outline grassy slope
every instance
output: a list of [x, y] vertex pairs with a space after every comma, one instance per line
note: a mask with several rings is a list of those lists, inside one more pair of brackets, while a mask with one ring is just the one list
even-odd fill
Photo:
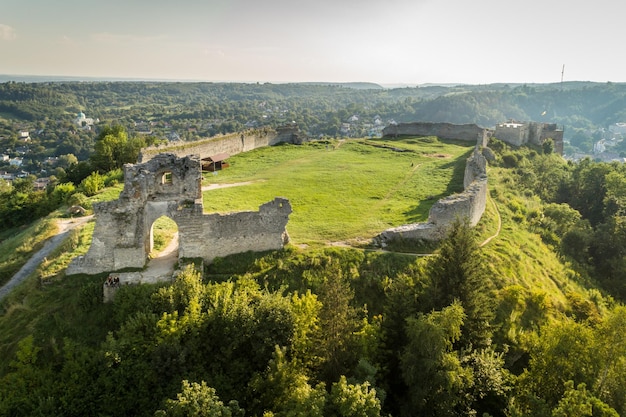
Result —
[[43, 247], [45, 240], [54, 234], [57, 229], [52, 220], [53, 216], [40, 219], [29, 226], [23, 228], [4, 231], [0, 237], [0, 285], [4, 285], [21, 267], [36, 252]]
[[496, 227], [497, 221], [496, 206], [502, 223], [501, 230], [497, 237], [482, 248], [483, 257], [492, 276], [492, 280], [495, 285], [494, 298], [497, 302], [497, 319], [501, 326], [498, 331], [502, 341], [511, 345], [528, 343], [527, 334], [545, 321], [560, 317], [563, 313], [570, 314], [572, 308], [568, 299], [572, 294], [592, 303], [599, 312], [605, 308], [606, 299], [597, 296], [598, 292], [566, 263], [553, 248], [543, 242], [540, 236], [528, 230], [525, 214], [539, 207], [539, 201], [533, 196], [523, 196], [510, 189], [509, 183], [503, 179], [507, 176], [506, 170], [499, 168], [489, 168], [489, 179], [490, 197], [486, 213], [477, 227], [477, 231], [482, 239], [492, 235]]
[[[222, 210], [253, 209], [277, 195], [285, 195], [293, 200], [294, 210], [288, 227], [293, 238], [301, 242], [319, 239], [337, 240], [374, 234], [386, 226], [424, 219], [433, 199], [423, 203], [425, 196], [446, 194], [449, 187], [457, 187], [462, 174], [453, 161], [462, 161], [469, 148], [462, 146], [454, 151], [442, 144], [406, 140], [402, 146], [415, 149], [422, 153], [401, 153], [378, 149], [356, 142], [348, 142], [333, 150], [322, 144], [303, 147], [285, 146], [257, 150], [231, 159], [232, 167], [207, 179], [212, 182], [227, 183], [265, 180], [251, 186], [227, 188], [204, 193], [205, 208]], [[503, 221], [500, 235], [483, 248], [484, 258], [492, 272], [496, 287], [495, 294], [500, 302], [498, 313], [501, 320], [512, 321], [502, 328], [503, 336], [514, 342], [528, 329], [536, 325], [542, 316], [567, 309], [566, 292], [572, 291], [586, 296], [583, 287], [576, 282], [575, 275], [540, 238], [523, 227], [524, 219], [519, 207], [531, 208], [538, 203], [531, 198], [521, 198], [500, 179], [505, 173], [500, 169], [490, 169], [490, 188], [495, 206], [490, 203], [476, 230], [481, 241], [497, 232], [497, 207]], [[91, 343], [99, 343], [112, 325], [110, 307], [100, 304], [102, 277], [65, 277], [60, 273], [71, 258], [87, 250], [93, 228], [93, 222], [80, 232], [76, 232], [56, 254], [51, 256], [38, 272], [2, 302], [0, 321], [0, 357], [12, 357], [18, 340], [36, 331], [45, 343], [58, 343], [59, 336], [83, 337]], [[224, 263], [233, 265], [232, 271], [222, 268], [223, 275], [242, 273], [240, 265], [253, 264], [261, 255], [244, 254]], [[98, 199], [113, 199], [119, 192], [119, 187], [99, 195]], [[458, 159], [434, 158], [433, 153], [453, 153]], [[321, 227], [331, 215], [339, 219], [329, 227]], [[392, 272], [373, 272], [373, 278], [383, 279]], [[386, 265], [382, 258], [395, 255], [376, 254], [380, 264]], [[306, 251], [296, 250], [293, 256], [308, 256]], [[0, 374], [9, 365], [7, 360], [0, 365]], [[349, 249], [335, 248], [336, 253]], [[416, 262], [407, 256], [406, 262]], [[385, 220], [376, 221], [377, 215]]]

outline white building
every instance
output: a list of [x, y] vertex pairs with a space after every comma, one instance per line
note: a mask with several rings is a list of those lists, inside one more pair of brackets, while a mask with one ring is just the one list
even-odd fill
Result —
[[86, 127], [91, 126], [95, 123], [93, 118], [87, 118], [85, 114], [83, 112], [79, 112], [77, 116], [74, 120], [74, 124], [78, 126], [79, 127]]

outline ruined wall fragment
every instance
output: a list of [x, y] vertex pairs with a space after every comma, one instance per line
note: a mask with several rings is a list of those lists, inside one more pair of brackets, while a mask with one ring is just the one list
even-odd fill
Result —
[[152, 226], [159, 217], [166, 216], [176, 222], [179, 230], [179, 258], [201, 258], [208, 262], [217, 257], [248, 251], [260, 251], [281, 249], [288, 240], [286, 226], [291, 209], [288, 199], [278, 198], [261, 206], [257, 212], [245, 212], [226, 214], [204, 214], [201, 190], [201, 164], [199, 156], [188, 156], [180, 158], [173, 154], [159, 154], [145, 163], [132, 165], [128, 164], [124, 167], [125, 180], [123, 189], [118, 200], [94, 204], [96, 222], [91, 245], [86, 255], [73, 259], [66, 271], [68, 275], [80, 273], [93, 274], [130, 268], [142, 268], [146, 265], [148, 254], [152, 246]]
[[411, 240], [438, 241], [445, 238], [450, 227], [457, 221], [467, 221], [471, 226], [475, 226], [480, 220], [486, 207], [488, 185], [486, 169], [487, 165], [486, 158], [482, 155], [481, 148], [477, 145], [472, 154], [466, 162], [464, 181], [464, 191], [438, 200], [430, 209], [427, 222], [404, 225], [385, 230], [374, 239], [378, 245], [385, 247], [390, 241], [399, 240]]

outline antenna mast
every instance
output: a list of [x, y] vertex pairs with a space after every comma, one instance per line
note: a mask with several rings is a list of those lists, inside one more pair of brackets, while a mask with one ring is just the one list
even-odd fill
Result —
[[561, 78], [561, 84], [563, 83], [564, 73], [565, 65], [564, 63], [562, 67]]

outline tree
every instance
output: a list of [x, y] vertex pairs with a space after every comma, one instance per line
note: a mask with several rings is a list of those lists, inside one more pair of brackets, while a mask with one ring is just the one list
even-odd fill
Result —
[[530, 353], [529, 368], [521, 375], [520, 386], [522, 390], [544, 400], [549, 407], [555, 407], [565, 392], [565, 383], [571, 379], [577, 384], [584, 383], [588, 386], [592, 386], [598, 373], [599, 364], [593, 344], [594, 334], [588, 325], [564, 319], [558, 322], [544, 325], [541, 329], [540, 337]]
[[449, 306], [440, 311], [433, 311], [428, 314], [420, 314], [416, 317], [407, 318], [406, 330], [409, 342], [401, 354], [402, 378], [408, 388], [408, 397], [405, 402], [404, 415], [438, 416], [449, 415], [455, 411], [461, 413], [468, 410], [471, 401], [464, 393], [472, 387], [472, 372], [462, 366], [457, 353], [453, 349], [454, 343], [459, 340], [465, 316], [461, 303], [455, 301]]
[[183, 380], [182, 383], [182, 391], [178, 394], [176, 400], [167, 399], [165, 405], [165, 410], [159, 410], [155, 413], [155, 417], [244, 417], [244, 410], [240, 408], [236, 401], [232, 401], [226, 406], [219, 399], [214, 388], [209, 387], [203, 380], [200, 384]]
[[315, 338], [317, 349], [317, 356], [321, 358], [320, 379], [328, 384], [338, 380], [341, 375], [346, 374], [352, 361], [357, 361], [353, 349], [355, 345], [354, 333], [358, 327], [357, 312], [351, 304], [354, 298], [354, 293], [342, 272], [338, 262], [331, 262], [325, 270], [326, 277], [318, 293], [318, 298], [322, 305], [319, 314], [319, 331]]
[[427, 309], [421, 311], [440, 310], [458, 300], [462, 305], [467, 318], [464, 322], [463, 333], [459, 340], [461, 346], [478, 348], [489, 346], [492, 331], [490, 322], [493, 318], [493, 308], [489, 298], [489, 292], [491, 284], [482, 265], [479, 249], [474, 237], [472, 230], [466, 222], [457, 221], [451, 228], [447, 237], [442, 243], [436, 256], [432, 258], [427, 268], [427, 273], [431, 281], [431, 285], [427, 292], [425, 299]]
[[552, 138], [548, 138], [542, 142], [542, 150], [545, 155], [553, 154], [554, 150], [554, 142]]
[[504, 354], [495, 352], [492, 347], [481, 350], [473, 350], [468, 352], [464, 352], [461, 356], [461, 363], [464, 368], [471, 370], [473, 377], [473, 383], [471, 389], [466, 390], [472, 401], [472, 408], [476, 411], [478, 416], [482, 416], [486, 414], [493, 416], [504, 416], [504, 410], [506, 409], [512, 387], [513, 378], [510, 373], [505, 369]]
[[59, 156], [58, 161], [58, 166], [62, 168], [67, 168], [72, 165], [78, 163], [78, 159], [77, 158], [74, 154], [70, 153], [68, 154]]
[[80, 183], [80, 187], [83, 192], [88, 196], [92, 196], [96, 194], [104, 188], [104, 179], [98, 172], [94, 172], [91, 174]]
[[585, 416], [594, 417], [617, 417], [620, 415], [613, 409], [588, 392], [584, 383], [580, 384], [574, 389], [574, 382], [570, 380], [565, 383], [565, 392], [558, 405], [552, 412], [552, 417], [567, 417], [574, 416], [581, 417]]
[[107, 172], [115, 168], [120, 168], [127, 163], [136, 163], [140, 152], [141, 148], [146, 146], [145, 140], [139, 137], [129, 138], [125, 129], [119, 125], [112, 126], [105, 126], [96, 139], [94, 147], [94, 153], [90, 158], [95, 169], [99, 170], [103, 172]]
[[588, 159], [585, 159], [578, 163], [572, 173], [571, 181], [568, 182], [569, 186], [567, 193], [565, 202], [569, 203], [572, 207], [580, 212], [583, 218], [589, 220], [593, 227], [604, 221], [605, 205], [607, 193], [606, 182], [606, 176], [611, 170], [611, 165], [604, 163], [597, 163], [593, 162]]
[[618, 215], [626, 215], [626, 174], [616, 171], [611, 171], [605, 175], [606, 195], [604, 199], [605, 212], [605, 216]]
[[292, 345], [292, 353], [294, 360], [298, 361], [302, 366], [309, 369], [319, 365], [320, 358], [315, 354], [317, 350], [315, 344], [314, 335], [319, 334], [319, 312], [322, 307], [322, 305], [315, 294], [308, 290], [305, 294], [301, 295], [296, 293], [292, 297], [291, 302], [294, 319], [294, 335]]
[[51, 197], [56, 205], [59, 205], [67, 202], [68, 198], [75, 192], [75, 188], [74, 184], [70, 183], [62, 183], [55, 186]]
[[262, 375], [258, 375], [251, 381], [251, 386], [255, 394], [251, 411], [257, 415], [269, 412], [278, 417], [285, 416], [294, 417], [298, 416], [323, 417], [327, 397], [325, 386], [322, 382], [313, 388], [309, 383], [308, 378], [304, 372], [305, 368], [300, 367], [294, 360], [289, 361], [286, 356], [286, 349], [276, 346], [273, 356], [268, 365], [266, 372]]
[[594, 395], [618, 411], [620, 415], [626, 415], [626, 336], [623, 329], [626, 318], [626, 306], [619, 305], [608, 312], [595, 330], [594, 345], [594, 352], [599, 364], [598, 376], [592, 390]]
[[376, 390], [370, 387], [368, 382], [361, 384], [349, 384], [345, 376], [342, 375], [339, 381], [333, 384], [329, 400], [329, 410], [326, 415], [336, 415], [342, 417], [378, 417], [381, 413], [381, 405], [380, 401], [376, 396]]

